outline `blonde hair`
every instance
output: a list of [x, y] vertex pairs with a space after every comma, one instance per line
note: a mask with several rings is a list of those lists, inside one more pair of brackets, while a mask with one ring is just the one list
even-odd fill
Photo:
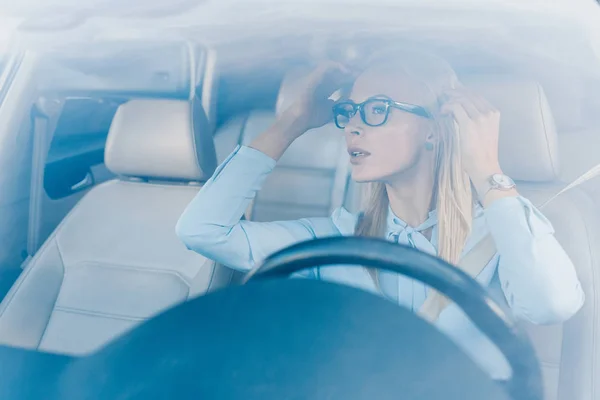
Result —
[[[434, 171], [435, 175], [432, 204], [436, 204], [438, 223], [438, 256], [450, 263], [456, 265], [460, 258], [466, 240], [471, 230], [473, 205], [473, 197], [469, 178], [463, 171], [460, 149], [460, 137], [452, 119], [440, 117], [438, 109], [432, 110], [437, 140]], [[397, 71], [405, 74], [424, 86], [439, 107], [439, 96], [445, 91], [458, 85], [458, 80], [452, 67], [443, 59], [420, 50], [404, 49], [394, 52], [393, 58], [388, 55], [384, 57], [376, 57], [372, 61], [384, 66], [385, 71]], [[389, 208], [389, 203], [385, 184], [380, 182], [367, 183], [364, 198], [363, 212], [355, 230], [355, 235], [381, 237], [385, 234], [386, 224]], [[377, 284], [377, 277], [374, 271], [370, 271]]]

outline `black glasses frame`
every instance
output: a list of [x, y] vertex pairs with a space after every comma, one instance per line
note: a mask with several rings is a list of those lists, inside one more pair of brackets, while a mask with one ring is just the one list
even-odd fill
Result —
[[[428, 119], [432, 119], [431, 113], [424, 107], [407, 103], [403, 103], [384, 98], [370, 98], [363, 102], [358, 104], [351, 101], [345, 101], [337, 103], [333, 107], [333, 112], [335, 125], [340, 129], [344, 129], [346, 127], [339, 124], [338, 117], [341, 113], [338, 110], [343, 107], [348, 105], [352, 106], [352, 114], [351, 118], [359, 112], [362, 120], [366, 125], [374, 127], [381, 126], [385, 124], [388, 121], [390, 108], [396, 108], [409, 113]], [[364, 110], [366, 105], [374, 102], [378, 102], [386, 105], [384, 121], [377, 124], [372, 124], [367, 121]]]

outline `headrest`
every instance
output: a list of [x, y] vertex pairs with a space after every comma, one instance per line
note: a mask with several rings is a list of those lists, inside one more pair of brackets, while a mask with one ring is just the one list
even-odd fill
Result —
[[543, 89], [537, 82], [500, 75], [483, 75], [463, 78], [462, 82], [482, 95], [501, 112], [500, 121], [499, 156], [503, 171], [516, 180], [537, 182], [552, 181], [557, 179], [559, 172], [558, 141], [556, 125], [547, 99]]
[[207, 119], [201, 107], [186, 101], [157, 99], [137, 99], [128, 102], [120, 106], [115, 115], [108, 136], [105, 153], [105, 163], [114, 174], [134, 177], [186, 181], [203, 181], [210, 177], [216, 167], [216, 155], [213, 141]]
[[[544, 90], [537, 82], [500, 75], [479, 75], [461, 79], [463, 83], [480, 93], [501, 111], [499, 157], [504, 172], [515, 180], [540, 182], [555, 180], [559, 172], [557, 134], [555, 123]], [[310, 71], [306, 69], [296, 69], [287, 74], [283, 80], [275, 109], [278, 115], [291, 105], [305, 87], [306, 78]]]

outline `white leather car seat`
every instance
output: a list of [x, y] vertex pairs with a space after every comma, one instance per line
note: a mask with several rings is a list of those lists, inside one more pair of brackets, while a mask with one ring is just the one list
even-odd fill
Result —
[[70, 212], [32, 259], [0, 305], [0, 344], [70, 354], [81, 354], [95, 350], [111, 339], [166, 308], [229, 282], [231, 272], [226, 269], [216, 269], [213, 262], [187, 250], [176, 236], [174, 227], [181, 213], [198, 191], [201, 183], [211, 175], [216, 165], [214, 146], [203, 111], [184, 101], [168, 100], [132, 100], [119, 108], [112, 124], [107, 142], [105, 156], [106, 166], [119, 177], [91, 189]]
[[[348, 177], [348, 159], [343, 132], [330, 123], [322, 127], [309, 131], [294, 142], [280, 159], [271, 175], [267, 178], [262, 189], [257, 195], [248, 214], [252, 220], [262, 221], [286, 220], [307, 217], [328, 216], [336, 208], [344, 203]], [[296, 99], [303, 89], [309, 71], [302, 69], [290, 71], [284, 78], [279, 92], [275, 111], [255, 111], [248, 114], [231, 120], [216, 132], [215, 141], [220, 161], [224, 159], [237, 144], [249, 145], [255, 137], [266, 130], [285, 109]]]
[[[600, 384], [598, 372], [600, 368], [600, 316], [597, 295], [600, 278], [600, 215], [592, 197], [584, 186], [570, 190], [549, 203], [543, 210], [555, 228], [555, 235], [574, 263], [586, 297], [586, 302], [577, 315], [564, 324], [543, 326], [525, 325], [532, 339], [541, 362], [544, 376], [545, 396], [546, 400], [600, 400]], [[574, 163], [572, 152], [567, 158], [560, 143], [566, 139], [557, 132], [556, 124], [543, 89], [538, 83], [528, 80], [495, 75], [485, 76], [475, 76], [463, 79], [466, 84], [482, 94], [501, 111], [500, 160], [504, 172], [517, 180], [519, 192], [536, 204], [540, 204], [554, 195], [569, 182], [560, 180], [562, 166]], [[571, 173], [571, 180], [576, 178]]]

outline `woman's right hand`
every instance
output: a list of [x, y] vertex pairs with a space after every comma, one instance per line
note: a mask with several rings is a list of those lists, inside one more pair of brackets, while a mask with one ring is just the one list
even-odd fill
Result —
[[324, 125], [332, 120], [332, 108], [335, 100], [329, 99], [335, 91], [352, 83], [353, 79], [348, 70], [338, 63], [329, 62], [322, 64], [309, 75], [305, 89], [296, 101], [284, 111], [270, 128], [254, 139], [249, 146], [262, 152], [277, 161], [292, 142], [307, 131]]
[[317, 67], [308, 77], [305, 89], [294, 103], [282, 113], [281, 118], [290, 118], [295, 121], [296, 125], [300, 128], [301, 134], [308, 130], [320, 127], [326, 124], [332, 120], [332, 108], [335, 102], [330, 98], [333, 93], [339, 89], [347, 87], [352, 83], [353, 79], [350, 73], [343, 65], [333, 62], [325, 62]]

